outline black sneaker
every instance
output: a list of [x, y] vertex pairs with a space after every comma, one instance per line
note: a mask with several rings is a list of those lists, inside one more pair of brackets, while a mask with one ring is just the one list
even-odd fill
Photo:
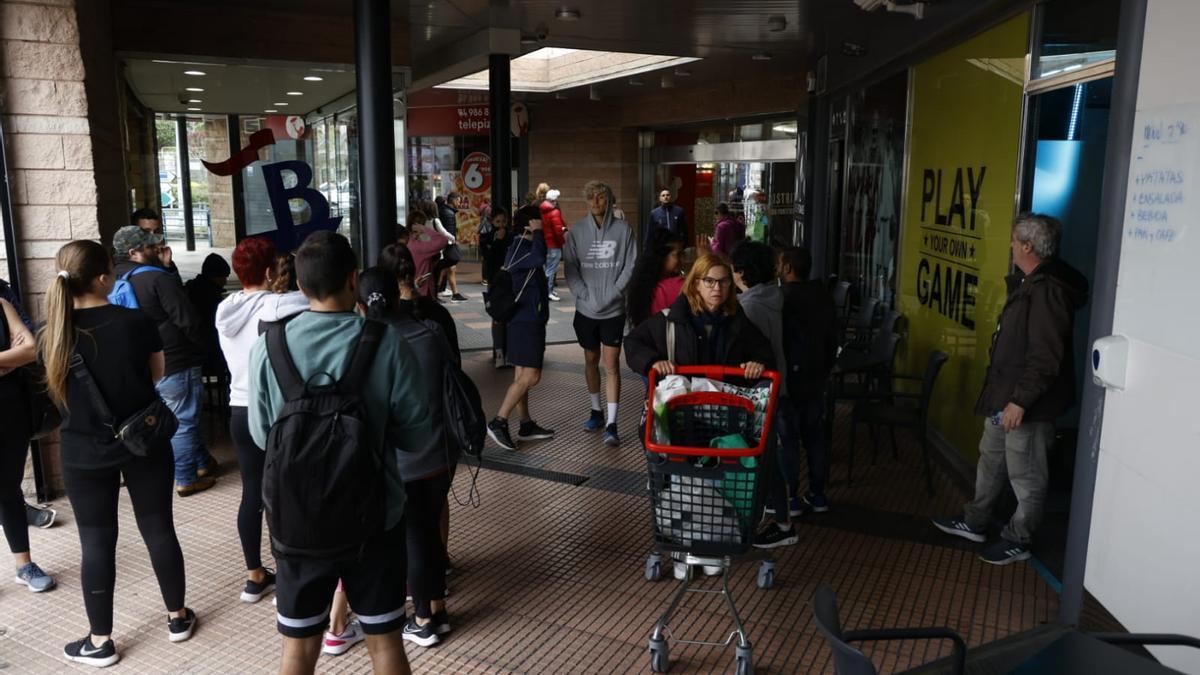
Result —
[[[808, 511], [815, 513], [826, 513], [830, 509], [828, 499], [823, 495], [818, 495], [810, 492], [802, 498], [802, 509]], [[797, 515], [794, 511], [791, 515]]]
[[555, 436], [554, 430], [544, 428], [539, 426], [536, 422], [529, 420], [520, 424], [517, 436], [517, 441], [527, 441], [551, 439]]
[[423, 647], [430, 647], [439, 643], [440, 639], [435, 631], [433, 622], [422, 626], [417, 623], [415, 615], [407, 619], [402, 631], [402, 635], [403, 639]]
[[46, 507], [33, 505], [26, 503], [25, 507], [28, 525], [42, 529], [46, 529], [52, 526], [55, 521], [56, 515], [56, 510]]
[[431, 624], [435, 633], [439, 636], [447, 634], [452, 630], [450, 625], [447, 611], [443, 610], [443, 611], [433, 613]]
[[1015, 562], [1027, 560], [1031, 557], [1031, 553], [1026, 546], [1002, 538], [984, 549], [980, 556], [982, 561], [995, 565], [1007, 565]]
[[931, 521], [938, 529], [945, 533], [964, 538], [977, 543], [983, 543], [986, 539], [986, 532], [982, 530], [977, 530], [968, 525], [964, 519], [960, 518], [935, 518]]
[[240, 597], [242, 602], [251, 603], [255, 603], [262, 599], [265, 595], [273, 591], [276, 585], [276, 575], [274, 570], [266, 569], [266, 576], [262, 582], [254, 582], [253, 580], [247, 579], [243, 590]]
[[782, 529], [777, 523], [771, 523], [756, 534], [753, 546], [760, 549], [770, 549], [790, 545], [795, 545], [798, 541], [798, 534], [794, 526], [786, 530]]
[[198, 621], [197, 617], [192, 609], [186, 607], [186, 613], [184, 618], [169, 618], [168, 624], [169, 638], [170, 642], [180, 642], [185, 641], [191, 638]]
[[620, 445], [620, 440], [616, 423], [611, 423], [606, 426], [603, 436], [603, 444], [613, 447], [616, 447]]
[[516, 443], [511, 437], [507, 420], [498, 417], [489, 422], [487, 429], [488, 434], [496, 444], [505, 449], [511, 451], [516, 450]]
[[90, 635], [78, 640], [67, 644], [64, 648], [64, 656], [71, 661], [97, 667], [105, 667], [110, 666], [118, 662], [120, 658], [111, 639], [107, 640], [97, 648], [91, 644]]
[[460, 303], [467, 302], [468, 298], [459, 293], [455, 293], [451, 296], [450, 301], [452, 303]]

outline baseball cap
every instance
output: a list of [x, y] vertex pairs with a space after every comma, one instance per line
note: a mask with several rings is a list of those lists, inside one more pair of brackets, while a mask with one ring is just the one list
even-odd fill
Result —
[[121, 227], [113, 236], [113, 249], [118, 257], [128, 257], [128, 251], [151, 245], [160, 245], [164, 239], [162, 235], [152, 233], [134, 225]]

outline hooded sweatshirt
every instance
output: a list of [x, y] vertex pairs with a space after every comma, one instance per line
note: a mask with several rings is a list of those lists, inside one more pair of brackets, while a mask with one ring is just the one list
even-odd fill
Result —
[[608, 207], [600, 228], [596, 225], [590, 213], [571, 227], [563, 251], [566, 279], [572, 294], [576, 299], [576, 311], [591, 319], [607, 319], [622, 315], [624, 308], [623, 292], [633, 273], [637, 255], [633, 234], [627, 222], [613, 217], [613, 197], [610, 190], [608, 194]]
[[218, 305], [216, 315], [216, 325], [221, 348], [225, 356], [230, 374], [230, 406], [246, 407], [248, 403], [247, 377], [250, 352], [259, 334], [259, 321], [270, 322], [286, 318], [309, 308], [308, 301], [301, 292], [278, 294], [263, 290], [250, 292], [240, 291], [229, 296]]
[[[777, 368], [781, 371], [786, 371], [786, 354], [783, 331], [783, 317], [784, 295], [778, 285], [765, 283], [753, 286], [740, 294], [738, 300], [748, 319], [769, 340]], [[780, 393], [787, 394], [785, 377], [781, 381]]]

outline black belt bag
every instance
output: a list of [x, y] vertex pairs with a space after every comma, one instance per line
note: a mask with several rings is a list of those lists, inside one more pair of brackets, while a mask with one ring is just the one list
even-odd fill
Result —
[[106, 426], [112, 431], [114, 439], [120, 441], [131, 454], [145, 458], [153, 450], [169, 443], [178, 428], [178, 421], [175, 415], [158, 396], [147, 406], [119, 422], [113, 416], [96, 383], [82, 358], [77, 354], [71, 358], [70, 369], [73, 377], [88, 390], [88, 395], [95, 410]]

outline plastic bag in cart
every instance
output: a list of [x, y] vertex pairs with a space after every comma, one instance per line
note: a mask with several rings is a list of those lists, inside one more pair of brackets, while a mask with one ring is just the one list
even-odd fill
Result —
[[720, 480], [710, 480], [685, 476], [673, 476], [670, 483], [660, 492], [655, 507], [656, 527], [662, 535], [670, 538], [685, 547], [695, 543], [715, 543], [740, 544], [742, 540], [738, 511], [722, 494], [719, 488]]
[[757, 444], [764, 426], [766, 413], [769, 407], [771, 387], [769, 380], [752, 387], [745, 387], [701, 377], [696, 377], [691, 379], [691, 391], [698, 392], [706, 391], [731, 394], [748, 399], [754, 405], [755, 411], [754, 423], [752, 429], [754, 437], [752, 443]]
[[652, 409], [654, 417], [654, 435], [653, 442], [666, 445], [670, 443], [670, 435], [666, 416], [667, 402], [677, 396], [691, 392], [691, 383], [689, 377], [678, 375], [669, 375], [656, 382], [653, 394]]

